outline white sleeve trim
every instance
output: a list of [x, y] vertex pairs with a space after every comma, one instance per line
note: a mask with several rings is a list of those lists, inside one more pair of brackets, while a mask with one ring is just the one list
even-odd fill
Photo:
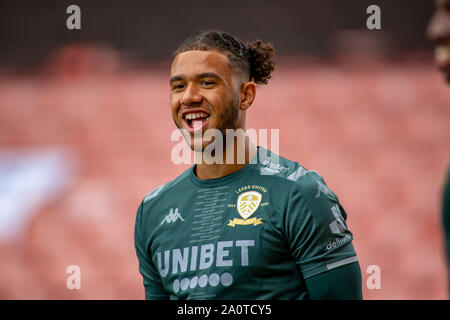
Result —
[[357, 256], [353, 256], [348, 258], [346, 258], [332, 263], [326, 264], [327, 270], [331, 270], [338, 267], [349, 264], [354, 262], [358, 262], [358, 260]]

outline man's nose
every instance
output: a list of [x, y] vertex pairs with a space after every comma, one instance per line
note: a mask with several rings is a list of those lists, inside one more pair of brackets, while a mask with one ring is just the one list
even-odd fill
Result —
[[202, 101], [202, 97], [199, 91], [194, 84], [189, 84], [184, 92], [182, 97], [180, 101], [180, 104], [188, 106], [191, 106], [196, 104], [200, 104]]
[[435, 42], [442, 42], [450, 40], [450, 15], [440, 12], [436, 12], [433, 16], [428, 26], [427, 31], [427, 35], [429, 39]]

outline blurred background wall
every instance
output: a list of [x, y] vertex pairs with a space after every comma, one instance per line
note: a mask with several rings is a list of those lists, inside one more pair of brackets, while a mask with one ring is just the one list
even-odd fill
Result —
[[[190, 166], [172, 164], [170, 134], [174, 128], [169, 109], [168, 79], [171, 53], [187, 36], [198, 30], [216, 28], [230, 32], [246, 40], [260, 39], [274, 43], [277, 53], [277, 68], [268, 85], [259, 87], [256, 100], [248, 115], [247, 128], [280, 128], [280, 154], [320, 173], [339, 197], [349, 215], [348, 220], [363, 273], [363, 290], [365, 299], [445, 299], [447, 283], [440, 219], [441, 190], [450, 156], [450, 90], [432, 62], [432, 46], [425, 37], [425, 29], [433, 11], [433, 1], [366, 1], [362, 0], [282, 1], [253, 1], [204, 1], [34, 1], [0, 1], [0, 299], [142, 299], [144, 294], [133, 242], [134, 219], [139, 202], [151, 189], [172, 179]], [[81, 30], [68, 30], [66, 9], [71, 3], [81, 7]], [[368, 30], [366, 8], [375, 3], [381, 8], [381, 30]], [[81, 268], [81, 289], [69, 290], [66, 286], [70, 264]], [[378, 265], [381, 271], [381, 289], [369, 289], [367, 267]]]
[[[107, 44], [141, 61], [167, 60], [176, 46], [194, 31], [213, 28], [224, 29], [248, 41], [258, 37], [272, 41], [276, 46], [277, 52], [284, 55], [307, 54], [317, 56], [332, 56], [336, 53], [334, 49], [335, 36], [344, 30], [366, 31], [366, 8], [373, 3], [382, 7], [382, 29], [370, 34], [371, 38], [382, 38], [386, 48], [393, 55], [399, 50], [423, 50], [431, 47], [424, 37], [424, 28], [433, 10], [433, 1], [419, 0], [376, 1], [362, 0], [347, 0], [295, 1], [291, 0], [269, 1], [248, 0], [244, 1], [210, 1], [206, 0], [184, 1], [135, 1], [129, 2], [109, 0], [47, 1], [1, 1], [0, 39], [2, 46], [0, 60], [2, 64], [29, 65], [42, 61], [54, 48], [70, 44], [76, 41], [84, 41]], [[66, 29], [66, 8], [72, 4], [77, 4], [82, 10], [82, 29], [75, 32]]]

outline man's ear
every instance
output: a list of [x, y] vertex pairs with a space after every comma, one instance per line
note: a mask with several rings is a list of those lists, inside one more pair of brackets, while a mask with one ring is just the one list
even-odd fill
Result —
[[255, 82], [252, 81], [244, 83], [241, 89], [241, 97], [240, 95], [241, 100], [240, 109], [244, 111], [248, 109], [250, 107], [254, 100], [256, 95], [256, 87]]

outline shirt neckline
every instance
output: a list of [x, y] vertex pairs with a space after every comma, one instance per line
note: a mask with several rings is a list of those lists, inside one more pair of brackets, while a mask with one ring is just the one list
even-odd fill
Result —
[[[259, 158], [260, 146], [257, 146], [257, 151], [248, 164], [242, 168], [237, 171], [223, 177], [212, 179], [199, 179], [195, 174], [195, 169], [197, 165], [195, 163], [192, 167], [191, 165], [189, 175], [193, 184], [203, 187], [216, 187], [225, 185], [237, 179], [245, 172], [251, 169], [254, 165], [259, 163]], [[256, 156], [256, 162], [252, 163], [254, 160]]]

